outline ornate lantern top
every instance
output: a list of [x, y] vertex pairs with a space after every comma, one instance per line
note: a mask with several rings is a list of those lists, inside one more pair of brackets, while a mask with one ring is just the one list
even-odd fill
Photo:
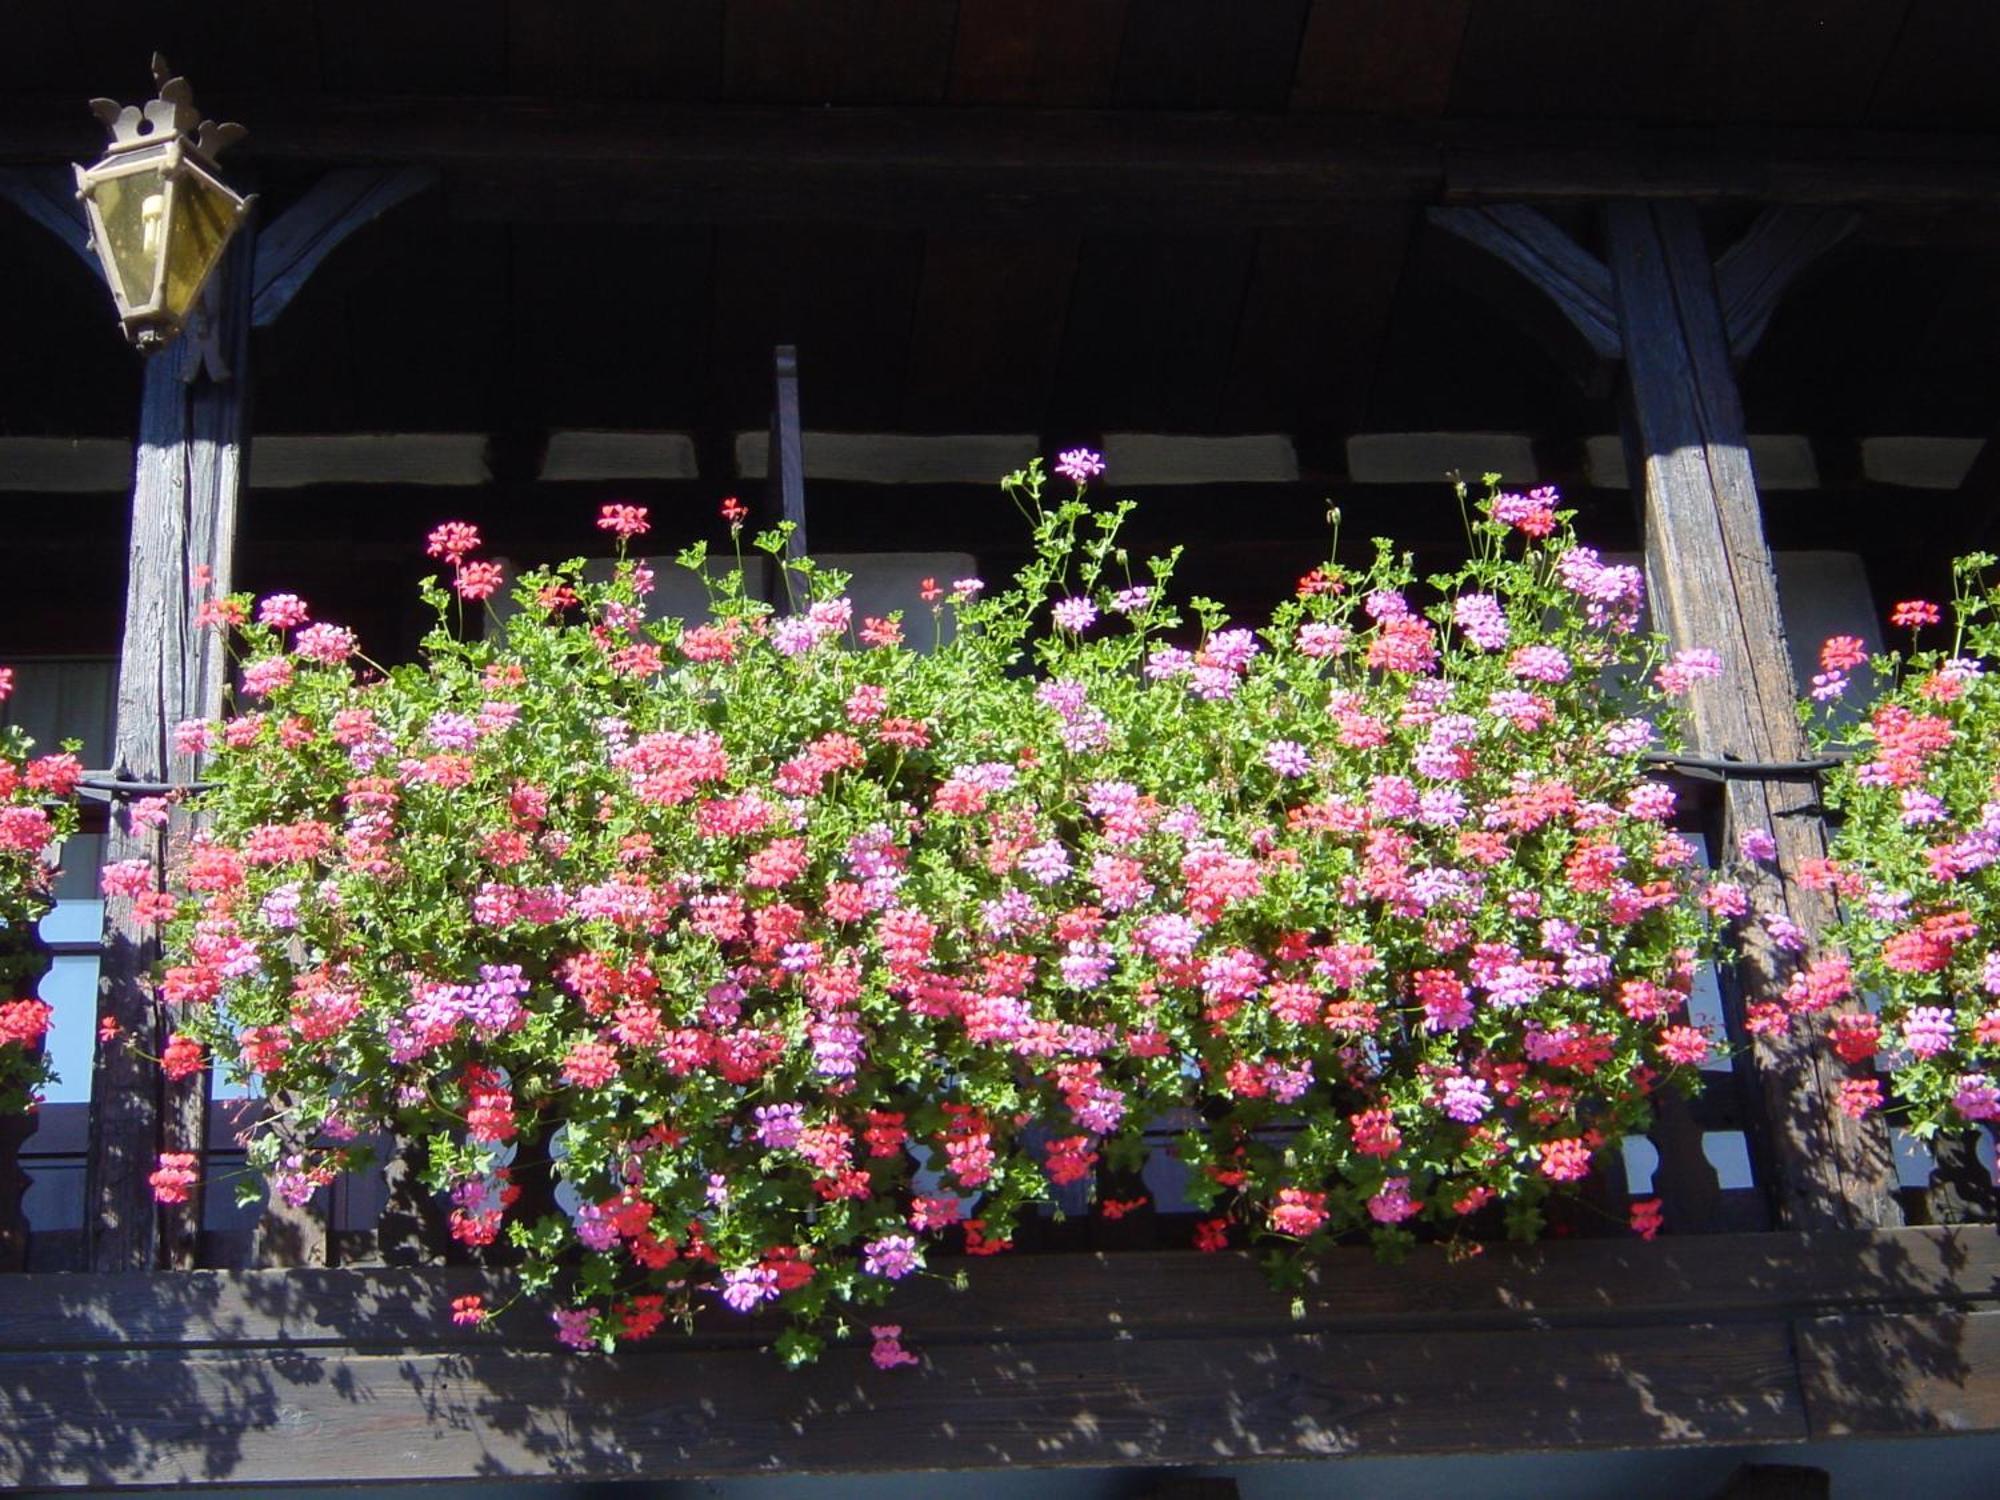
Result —
[[169, 135], [178, 137], [212, 167], [215, 156], [248, 135], [243, 125], [204, 119], [194, 103], [192, 88], [185, 77], [175, 76], [165, 56], [155, 53], [150, 64], [158, 96], [144, 106], [124, 105], [107, 98], [92, 99], [89, 106], [111, 135], [110, 154], [156, 144]]
[[96, 98], [90, 106], [111, 136], [105, 155], [94, 166], [75, 168], [79, 196], [86, 206], [93, 242], [128, 338], [145, 353], [164, 347], [185, 324], [249, 205], [220, 179], [213, 159], [247, 134], [242, 126], [205, 119], [194, 104], [192, 87], [156, 53], [152, 67], [159, 95], [142, 107]]

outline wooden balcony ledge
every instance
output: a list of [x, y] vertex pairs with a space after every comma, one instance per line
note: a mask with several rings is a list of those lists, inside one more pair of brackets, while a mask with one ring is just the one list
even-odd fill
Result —
[[2000, 1430], [2000, 1236], [1989, 1226], [1863, 1232], [1752, 1234], [1503, 1247], [1456, 1266], [1430, 1248], [1391, 1268], [1358, 1251], [1326, 1257], [1296, 1304], [1271, 1288], [1250, 1256], [1159, 1252], [1030, 1256], [971, 1264], [965, 1293], [936, 1280], [906, 1289], [889, 1312], [922, 1364], [882, 1373], [871, 1366], [865, 1337], [792, 1374], [762, 1345], [771, 1330], [710, 1315], [698, 1335], [669, 1337], [608, 1358], [557, 1349], [540, 1310], [523, 1304], [490, 1330], [456, 1329], [449, 1299], [479, 1289], [505, 1297], [505, 1276], [477, 1270], [331, 1269], [138, 1275], [32, 1274], [0, 1278], [0, 1482], [12, 1486], [413, 1480], [491, 1477], [664, 1478], [803, 1472], [1214, 1463], [1341, 1456], [1769, 1443]]

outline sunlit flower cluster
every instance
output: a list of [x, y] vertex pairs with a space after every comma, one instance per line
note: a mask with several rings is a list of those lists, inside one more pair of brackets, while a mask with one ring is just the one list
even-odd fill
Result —
[[[0, 725], [0, 1117], [34, 1107], [40, 1088], [52, 1078], [44, 1054], [44, 1038], [51, 1022], [51, 1008], [34, 992], [44, 965], [30, 943], [37, 922], [49, 906], [53, 859], [61, 843], [76, 827], [75, 793], [84, 769], [74, 753], [64, 750], [37, 756], [29, 739], [15, 727]], [[0, 704], [14, 692], [13, 669], [0, 667]]]
[[[1865, 1072], [1846, 1082], [1842, 1105], [1857, 1116], [1890, 1102], [1872, 1071], [1888, 1072], [1903, 1121], [1920, 1137], [2000, 1121], [2000, 768], [2000, 600], [1988, 578], [1996, 560], [1975, 554], [1957, 561], [1952, 640], [1945, 647], [1922, 647], [1921, 631], [1941, 624], [1946, 612], [1928, 600], [1904, 600], [1893, 607], [1890, 624], [1911, 630], [1911, 650], [1869, 659], [1860, 639], [1839, 635], [1825, 642], [1811, 696], [1829, 706], [1821, 741], [1852, 750], [1852, 757], [1829, 777], [1825, 796], [1837, 816], [1830, 858], [1798, 873], [1802, 881], [1837, 893], [1842, 918], [1828, 937], [1829, 953], [1796, 982], [1816, 1010], [1865, 993], [1874, 1003], [1863, 1009], [1858, 999], [1829, 1019], [1828, 1037], [1839, 1057]], [[1872, 668], [1873, 696], [1852, 689], [1853, 675], [1866, 664]], [[1841, 718], [1834, 710], [1864, 696]]]
[[[713, 582], [708, 619], [652, 618], [650, 566], [626, 557], [602, 584], [576, 565], [522, 575], [480, 639], [454, 622], [504, 581], [463, 522], [430, 535], [452, 579], [426, 587], [440, 620], [417, 665], [377, 672], [290, 595], [211, 612], [246, 665], [234, 712], [177, 737], [206, 755], [205, 831], [177, 854], [163, 985], [194, 1008], [185, 1039], [278, 1099], [250, 1159], [294, 1201], [392, 1136], [409, 1143], [462, 1244], [512, 1246], [529, 1292], [555, 1291], [557, 1337], [580, 1348], [645, 1337], [670, 1318], [780, 1312], [786, 1358], [809, 1359], [844, 1304], [874, 1305], [947, 1254], [1004, 1252], [1022, 1213], [1140, 1164], [1147, 1129], [1174, 1132], [1207, 1249], [1265, 1239], [1290, 1247], [1534, 1233], [1546, 1197], [1571, 1190], [1709, 1050], [1685, 1010], [1708, 917], [1670, 791], [1648, 780], [1641, 755], [1674, 731], [1672, 694], [1714, 675], [1712, 655], [1668, 656], [1637, 627], [1639, 576], [1577, 548], [1552, 491], [1487, 500], [1458, 571], [1424, 581], [1386, 544], [1362, 567], [1332, 557], [1254, 630], [1205, 601], [1174, 607], [1169, 559], [1132, 571], [1116, 539], [1126, 508], [1091, 509], [1080, 494], [1097, 458], [1064, 454], [1077, 494], [1056, 500], [1037, 466], [1006, 482], [1032, 523], [1036, 554], [1010, 586], [926, 580], [908, 604], [952, 617], [936, 652], [911, 649], [899, 617], [860, 619], [839, 574], [785, 561], [782, 530], [755, 539], [778, 562], [787, 602], [774, 609], [695, 547], [679, 560]], [[908, 1362], [899, 1326], [862, 1319], [884, 1368]], [[601, 519], [621, 548], [651, 523], [623, 505]], [[190, 1191], [179, 1162], [161, 1164], [162, 1195]], [[488, 1312], [463, 1300], [439, 1315], [474, 1322]]]

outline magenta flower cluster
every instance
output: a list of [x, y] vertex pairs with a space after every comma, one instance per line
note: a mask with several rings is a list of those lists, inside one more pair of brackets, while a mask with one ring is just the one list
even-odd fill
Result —
[[[1168, 561], [1133, 572], [1115, 541], [1127, 508], [1049, 496], [1039, 467], [1009, 481], [1034, 526], [1034, 557], [1008, 587], [926, 581], [907, 607], [953, 611], [955, 630], [934, 654], [907, 647], [898, 616], [861, 616], [837, 573], [783, 565], [783, 533], [763, 536], [793, 597], [779, 613], [693, 547], [680, 560], [714, 585], [706, 618], [654, 618], [651, 565], [623, 558], [607, 583], [572, 565], [514, 579], [511, 609], [470, 640], [451, 623], [490, 582], [475, 527], [449, 522], [430, 541], [454, 579], [426, 586], [441, 619], [418, 665], [364, 675], [292, 596], [211, 602], [247, 667], [233, 712], [178, 736], [206, 755], [205, 833], [177, 841], [170, 896], [145, 911], [168, 928], [162, 991], [192, 1014], [183, 1058], [213, 1057], [290, 1103], [260, 1126], [250, 1159], [294, 1195], [366, 1160], [373, 1139], [400, 1139], [466, 1246], [510, 1245], [528, 1290], [558, 1295], [557, 1335], [579, 1348], [647, 1337], [671, 1319], [777, 1310], [787, 1359], [809, 1359], [846, 1304], [875, 1305], [946, 1252], [1002, 1252], [1028, 1206], [1138, 1163], [1148, 1128], [1177, 1129], [1207, 1249], [1264, 1237], [1287, 1246], [1528, 1232], [1710, 1047], [1685, 1010], [1706, 930], [1693, 850], [1639, 756], [1674, 727], [1673, 692], [1713, 675], [1698, 651], [1670, 659], [1635, 627], [1638, 577], [1577, 548], [1551, 491], [1489, 498], [1461, 569], [1424, 585], [1386, 545], [1365, 565], [1327, 560], [1256, 630], [1173, 600]], [[885, 1368], [910, 1361], [897, 1325], [865, 1320]], [[623, 506], [604, 517], [622, 547], [650, 522]], [[1095, 455], [1063, 455], [1079, 484], [1097, 473]]]
[[[2000, 857], [2000, 593], [1989, 580], [1995, 559], [1975, 554], [1955, 563], [1954, 632], [1950, 647], [1921, 649], [1923, 629], [1941, 624], [1945, 612], [1928, 600], [1896, 603], [1889, 623], [1912, 631], [1911, 651], [1871, 657], [1859, 637], [1838, 634], [1824, 642], [1810, 697], [1826, 706], [1821, 741], [1846, 744], [1858, 751], [1829, 776], [1824, 797], [1840, 814], [1828, 858], [1811, 861], [1795, 877], [1838, 898], [1839, 914], [1822, 952], [1777, 1001], [1788, 1017], [1811, 1016], [1852, 1073], [1842, 1085], [1842, 1106], [1861, 1116], [1896, 1098], [1902, 1119], [1919, 1138], [2000, 1122]], [[1853, 692], [1854, 677], [1865, 667], [1873, 677], [1873, 694]], [[1878, 1007], [1839, 1006], [1862, 992], [1878, 998]]]

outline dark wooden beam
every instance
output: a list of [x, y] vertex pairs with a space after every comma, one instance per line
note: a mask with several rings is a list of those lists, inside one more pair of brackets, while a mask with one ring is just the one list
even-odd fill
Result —
[[73, 172], [65, 168], [27, 168], [0, 170], [0, 195], [53, 235], [88, 267], [92, 277], [102, 280], [101, 268], [93, 248], [86, 214], [77, 197]]
[[[1696, 687], [1689, 707], [1694, 750], [1762, 762], [1797, 760], [1807, 752], [1794, 707], [1796, 692], [1714, 275], [1692, 204], [1612, 203], [1607, 209], [1608, 248], [1625, 348], [1634, 449], [1642, 459], [1647, 561], [1653, 608], [1676, 648], [1711, 647], [1722, 657], [1723, 679]], [[1752, 1048], [1764, 1104], [1766, 1173], [1783, 1223], [1802, 1229], [1897, 1224], [1896, 1179], [1882, 1120], [1853, 1121], [1834, 1106], [1844, 1072], [1814, 1036], [1758, 1036]], [[1799, 886], [1791, 873], [1827, 848], [1809, 785], [1731, 778], [1724, 787], [1724, 847], [1733, 847], [1738, 830], [1767, 829], [1779, 843], [1779, 861], [1752, 881], [1754, 904], [1787, 916], [1812, 940], [1834, 917], [1831, 897]], [[1738, 972], [1748, 999], [1776, 998], [1797, 962], [1753, 922], [1744, 931]]]
[[1551, 302], [1600, 359], [1610, 361], [1620, 359], [1622, 351], [1610, 275], [1604, 264], [1536, 209], [1522, 204], [1496, 204], [1484, 206], [1439, 206], [1427, 211], [1430, 223], [1473, 244], [1514, 269]]
[[350, 235], [436, 183], [438, 174], [427, 168], [407, 167], [395, 170], [353, 169], [329, 172], [260, 236], [254, 272], [252, 322], [260, 328], [274, 323], [320, 265]]
[[[1651, 127], [1594, 122], [1279, 116], [1208, 112], [906, 107], [697, 106], [520, 98], [298, 97], [243, 95], [231, 105], [255, 129], [248, 149], [260, 164], [430, 166], [444, 174], [451, 212], [471, 220], [762, 222], [866, 222], [879, 227], [1028, 219], [1077, 226], [1315, 224], [1336, 221], [1345, 199], [1480, 203], [1681, 197], [1786, 204], [1984, 210], [2000, 193], [2000, 137], [1820, 129]], [[0, 101], [0, 163], [42, 164], [95, 153], [91, 124], [70, 101], [23, 95]]]
[[886, 1374], [869, 1368], [865, 1338], [834, 1347], [816, 1367], [785, 1373], [766, 1346], [777, 1325], [708, 1313], [696, 1335], [671, 1336], [608, 1359], [559, 1351], [540, 1307], [509, 1305], [492, 1330], [454, 1327], [450, 1299], [477, 1290], [495, 1307], [509, 1302], [509, 1273], [476, 1268], [0, 1277], [0, 1481], [11, 1485], [403, 1481], [515, 1477], [679, 1479], [781, 1470], [831, 1472], [1149, 1464], [1214, 1467], [1290, 1457], [1788, 1442], [1852, 1432], [1883, 1436], [2000, 1429], [2000, 1243], [1990, 1231], [1927, 1229], [1495, 1245], [1479, 1260], [1454, 1265], [1435, 1245], [1387, 1267], [1360, 1248], [1333, 1252], [1313, 1267], [1297, 1299], [1273, 1289], [1250, 1254], [1144, 1253], [1026, 1257], [971, 1264], [963, 1293], [940, 1277], [900, 1291], [890, 1311], [923, 1364]]
[[1544, 349], [1587, 397], [1600, 400], [1612, 392], [1622, 351], [1609, 274], [1603, 263], [1536, 207], [1518, 204], [1431, 206], [1426, 212], [1427, 221], [1449, 238], [1432, 237], [1444, 273], [1505, 316]]
[[1944, 1435], [1993, 1429], [2000, 1424], [2000, 1381], [1992, 1377], [2000, 1361], [2000, 1312], [1960, 1313], [1939, 1309], [1913, 1312], [1852, 1313], [1800, 1321], [1798, 1327], [1800, 1372], [1814, 1438], [1931, 1434]]
[[1655, 200], [1685, 199], [1866, 208], [1877, 206], [1976, 209], [2000, 165], [2000, 140], [1985, 136], [1760, 127], [1578, 126], [1568, 135], [1552, 125], [1505, 126], [1452, 121], [1445, 149], [1446, 201]]
[[1855, 231], [1862, 219], [1850, 211], [1790, 206], [1764, 209], [1744, 236], [1717, 260], [1714, 273], [1732, 356], [1740, 362], [1755, 348], [1793, 277]]
[[1207, 1333], [1194, 1339], [1142, 1340], [1102, 1335], [1025, 1345], [1006, 1340], [922, 1345], [918, 1369], [875, 1371], [865, 1345], [831, 1348], [810, 1372], [787, 1373], [768, 1350], [647, 1349], [609, 1359], [564, 1352], [205, 1352], [198, 1358], [133, 1355], [50, 1359], [0, 1372], [0, 1475], [24, 1486], [265, 1482], [378, 1484], [558, 1476], [573, 1481], [758, 1476], [780, 1471], [861, 1474], [934, 1470], [1210, 1465], [1340, 1456], [1801, 1442], [1809, 1426], [1797, 1391], [1786, 1323], [1758, 1323], [1526, 1332]]
[[[945, 1276], [898, 1288], [891, 1305], [913, 1335], [951, 1341], [1010, 1338], [1023, 1344], [1105, 1334], [1120, 1327], [1190, 1339], [1213, 1327], [1313, 1333], [1367, 1325], [1430, 1331], [1456, 1325], [1515, 1331], [1617, 1322], [1741, 1321], [1762, 1316], [1824, 1317], [1869, 1311], [1918, 1312], [1940, 1303], [2000, 1313], [2000, 1237], [1987, 1225], [1855, 1231], [1741, 1233], [1489, 1244], [1477, 1259], [1454, 1262], [1440, 1246], [1425, 1246], [1391, 1266], [1362, 1248], [1335, 1249], [1310, 1267], [1296, 1295], [1275, 1291], [1254, 1254], [1169, 1251], [1006, 1257], [970, 1264], [964, 1291]], [[555, 1347], [547, 1312], [532, 1300], [511, 1302], [506, 1269], [412, 1267], [211, 1271], [141, 1277], [72, 1274], [0, 1276], [0, 1355], [10, 1359], [38, 1353], [215, 1348], [235, 1343], [296, 1351], [318, 1348], [538, 1349]], [[756, 1347], [779, 1331], [774, 1321], [716, 1317], [710, 1310], [684, 1344], [704, 1348]], [[459, 1328], [436, 1314], [454, 1298], [472, 1291], [504, 1310], [493, 1328]], [[1044, 1285], [1051, 1274], [1063, 1283], [1058, 1297]]]

